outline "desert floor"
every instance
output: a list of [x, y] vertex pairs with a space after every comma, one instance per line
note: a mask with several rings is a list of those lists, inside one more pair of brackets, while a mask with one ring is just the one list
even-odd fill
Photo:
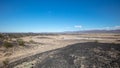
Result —
[[[32, 36], [22, 37], [21, 40], [22, 38], [25, 42], [26, 40], [26, 42], [25, 46], [16, 46], [12, 48], [7, 49], [5, 48], [0, 48], [0, 64], [2, 67], [3, 63], [3, 62], [6, 58], [9, 59], [9, 63], [11, 63], [21, 59], [29, 56], [34, 55], [48, 51], [56, 49], [61, 48], [68, 46], [72, 44], [87, 42], [93, 42], [108, 43], [120, 44], [120, 34], [105, 33], [103, 34], [104, 33], [89, 34], [85, 33], [87, 34], [73, 34], [75, 35], [69, 34], [65, 34], [49, 35], [44, 35]], [[26, 43], [29, 42], [31, 40], [35, 41], [33, 42], [35, 43]], [[36, 62], [34, 61], [30, 62], [28, 63], [31, 63]], [[23, 65], [19, 65], [18, 67], [22, 66]]]

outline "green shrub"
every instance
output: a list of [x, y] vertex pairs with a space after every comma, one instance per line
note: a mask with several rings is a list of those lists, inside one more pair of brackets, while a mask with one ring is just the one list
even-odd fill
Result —
[[4, 47], [8, 48], [13, 47], [13, 44], [9, 42], [5, 41], [3, 44]]
[[36, 42], [32, 40], [28, 41], [31, 43], [35, 43]]
[[21, 39], [17, 39], [17, 41], [20, 46], [24, 46], [25, 44], [25, 42]]

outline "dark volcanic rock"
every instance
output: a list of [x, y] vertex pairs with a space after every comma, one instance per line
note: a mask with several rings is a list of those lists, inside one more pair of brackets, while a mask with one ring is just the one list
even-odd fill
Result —
[[35, 68], [120, 68], [120, 44], [115, 44], [99, 43], [89, 42], [87, 43], [82, 43], [71, 45], [61, 49], [59, 49], [57, 53], [51, 55], [46, 58], [41, 62], [39, 62], [41, 60], [38, 60], [38, 62], [39, 63], [37, 63]]

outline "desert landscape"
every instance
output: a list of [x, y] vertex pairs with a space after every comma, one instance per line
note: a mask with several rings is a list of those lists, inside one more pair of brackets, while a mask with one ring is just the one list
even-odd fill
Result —
[[120, 68], [120, 0], [0, 0], [0, 68]]
[[[99, 68], [97, 67], [106, 68], [119, 68], [120, 58], [120, 34], [118, 33], [89, 33], [71, 34], [53, 34], [36, 34], [38, 33], [32, 34], [28, 33], [26, 34], [9, 34], [5, 33], [7, 34], [1, 34], [1, 38], [0, 55], [0, 67], [15, 68]], [[12, 47], [7, 44], [4, 43], [11, 43]], [[25, 43], [22, 43], [23, 42]], [[95, 62], [92, 62], [93, 61]], [[112, 65], [113, 64], [115, 65]], [[105, 66], [107, 67], [104, 67]]]

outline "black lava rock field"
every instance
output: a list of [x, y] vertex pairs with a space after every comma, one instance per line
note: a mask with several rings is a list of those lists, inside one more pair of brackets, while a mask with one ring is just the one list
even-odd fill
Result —
[[35, 66], [35, 68], [120, 68], [120, 44], [116, 44], [104, 43], [90, 42], [86, 42], [88, 43], [81, 43], [75, 44], [62, 48], [58, 50], [57, 49], [57, 53], [55, 53], [47, 57], [43, 60], [41, 62], [39, 59]]

